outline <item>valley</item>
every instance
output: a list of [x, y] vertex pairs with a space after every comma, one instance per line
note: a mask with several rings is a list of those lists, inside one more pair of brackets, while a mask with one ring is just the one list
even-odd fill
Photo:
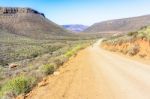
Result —
[[[92, 36], [84, 35], [83, 34], [79, 35], [74, 34], [70, 31], [64, 29], [60, 26], [54, 23], [47, 19], [44, 15], [37, 11], [29, 8], [1, 8], [0, 11], [2, 13], [0, 16], [0, 51], [0, 98], [8, 98], [16, 96], [25, 91], [25, 89], [16, 89], [17, 85], [16, 84], [15, 90], [16, 88], [15, 93], [13, 90], [10, 84], [12, 82], [15, 87], [13, 79], [21, 79], [23, 80], [28, 79], [29, 82], [30, 79], [35, 79], [33, 84], [29, 83], [29, 89], [31, 88], [44, 77], [52, 73], [64, 63], [79, 50], [89, 45], [97, 38], [96, 36]], [[49, 67], [52, 72], [49, 72]], [[8, 90], [9, 91], [11, 92], [7, 94]], [[20, 83], [22, 82], [17, 82]], [[18, 90], [23, 90], [21, 91]]]
[[[120, 5], [113, 7], [113, 14], [107, 5], [106, 9], [104, 6], [97, 5], [99, 1], [93, 2], [89, 1], [85, 2], [84, 0], [79, 2], [71, 1], [65, 2], [64, 0], [56, 2], [58, 0], [50, 1], [43, 1], [45, 2], [30, 0], [32, 1], [18, 1], [19, 2], [13, 1], [5, 3], [14, 6], [6, 7], [0, 7], [0, 99], [150, 99], [149, 91], [150, 89], [150, 26], [150, 16], [149, 14], [141, 16], [136, 12], [134, 17], [130, 15], [135, 11], [125, 11], [128, 13], [115, 13]], [[90, 6], [94, 3], [98, 6]], [[26, 4], [32, 3], [29, 7]], [[123, 18], [126, 16], [131, 16], [129, 17]], [[80, 3], [82, 4], [76, 7]], [[13, 7], [17, 5], [19, 7]], [[102, 11], [99, 7], [103, 9]], [[0, 3], [4, 1], [0, 1]], [[106, 19], [106, 21], [102, 20]]]

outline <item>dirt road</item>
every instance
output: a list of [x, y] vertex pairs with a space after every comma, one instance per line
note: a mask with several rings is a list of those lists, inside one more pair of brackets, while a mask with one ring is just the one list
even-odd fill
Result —
[[81, 51], [79, 53], [75, 58], [69, 59], [71, 60], [59, 69], [60, 74], [56, 76], [52, 76], [48, 77], [47, 82], [49, 83], [45, 86], [36, 88], [28, 95], [27, 99], [150, 99], [150, 66], [136, 61], [131, 60], [104, 50], [99, 47], [99, 45], [100, 41], [98, 42], [92, 46]]

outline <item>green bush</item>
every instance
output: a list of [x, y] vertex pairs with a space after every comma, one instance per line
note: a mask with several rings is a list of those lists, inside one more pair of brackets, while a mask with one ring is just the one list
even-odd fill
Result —
[[0, 93], [0, 97], [4, 96], [6, 93], [11, 93], [16, 96], [22, 93], [26, 93], [29, 92], [35, 83], [35, 79], [34, 78], [30, 78], [23, 76], [20, 76], [16, 77], [8, 81], [7, 82], [7, 83], [2, 86]]
[[126, 35], [131, 36], [136, 35], [136, 32], [130, 32]]
[[43, 65], [41, 68], [42, 73], [44, 73], [46, 75], [52, 74], [55, 70], [55, 67], [54, 66], [50, 64], [45, 64], [47, 65]]
[[34, 53], [32, 53], [31, 56], [32, 57], [34, 58], [38, 56], [40, 54], [36, 52]]
[[145, 27], [138, 31], [138, 37], [150, 39], [150, 26], [146, 26], [148, 27]]

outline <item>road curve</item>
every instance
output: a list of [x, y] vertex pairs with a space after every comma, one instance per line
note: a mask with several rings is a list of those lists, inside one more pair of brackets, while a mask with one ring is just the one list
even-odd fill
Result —
[[28, 95], [27, 99], [150, 99], [150, 66], [136, 61], [131, 60], [113, 53], [106, 51], [100, 48], [99, 45], [101, 41], [99, 41], [92, 46], [80, 51], [76, 57], [71, 59], [63, 66], [59, 69], [60, 74], [56, 76], [52, 76], [48, 77], [47, 81], [48, 85], [41, 87], [37, 87], [32, 90]]

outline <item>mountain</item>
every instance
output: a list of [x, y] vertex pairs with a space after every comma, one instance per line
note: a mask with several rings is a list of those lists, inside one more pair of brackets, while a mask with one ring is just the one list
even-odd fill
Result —
[[149, 25], [150, 25], [150, 15], [146, 15], [144, 16], [134, 17], [130, 18], [118, 19], [106, 21], [101, 22], [97, 23], [96, 23], [85, 30], [84, 32], [95, 33], [123, 33], [135, 31], [141, 28], [142, 27]]
[[65, 29], [75, 32], [81, 32], [88, 28], [88, 26], [77, 24], [73, 25], [75, 24], [72, 24], [68, 25], [62, 25]]
[[62, 28], [62, 27], [47, 19], [44, 14], [30, 8], [26, 8], [8, 7], [0, 7], [0, 29], [8, 30], [11, 33], [15, 34], [32, 38], [42, 39], [51, 38], [54, 36], [64, 36], [73, 35], [70, 32]]
[[[52, 48], [51, 44], [54, 44], [61, 41], [58, 40], [65, 40], [69, 38], [76, 37], [76, 36], [69, 31], [65, 29], [51, 21], [46, 18], [44, 14], [30, 8], [7, 7], [0, 7], [0, 68], [2, 64], [3, 65], [8, 65], [8, 63], [22, 60], [30, 58], [33, 58], [33, 53], [45, 53], [47, 49], [48, 50]], [[50, 47], [45, 47], [45, 46], [49, 46]]]

